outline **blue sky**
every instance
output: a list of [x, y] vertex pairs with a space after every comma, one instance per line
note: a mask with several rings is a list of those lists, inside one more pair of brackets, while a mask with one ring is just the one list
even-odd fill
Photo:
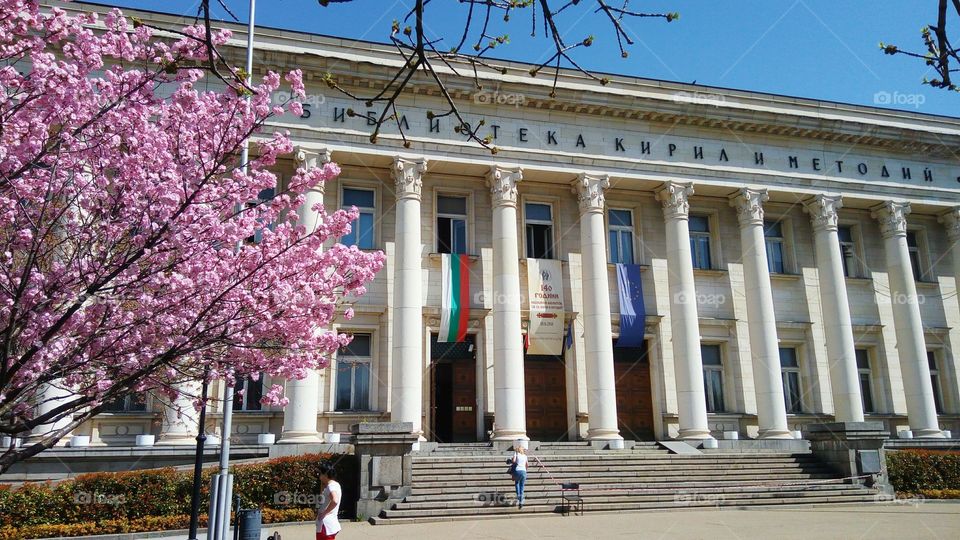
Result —
[[[633, 0], [630, 8], [646, 11], [679, 11], [682, 18], [669, 24], [659, 19], [633, 19], [626, 24], [635, 44], [629, 47], [629, 58], [621, 59], [609, 21], [585, 8], [591, 1], [571, 9], [558, 19], [571, 42], [593, 34], [596, 45], [576, 51], [574, 58], [587, 69], [621, 74], [857, 104], [883, 106], [930, 114], [960, 116], [960, 93], [934, 89], [920, 83], [924, 77], [934, 77], [934, 72], [918, 60], [884, 55], [877, 45], [881, 41], [916, 50], [920, 48], [920, 28], [936, 21], [935, 0], [909, 0], [777, 0], [700, 1], [692, 0]], [[315, 0], [260, 0], [257, 10], [257, 23], [266, 26], [376, 41], [386, 41], [393, 18], [403, 18], [413, 0], [355, 0], [351, 3], [320, 7]], [[552, 47], [542, 34], [531, 38], [529, 13], [515, 14], [503, 31], [510, 35], [511, 44], [497, 50], [496, 57], [540, 63], [552, 55]], [[462, 30], [464, 9], [456, 0], [435, 0], [427, 7], [429, 30], [454, 41]], [[187, 15], [195, 15], [197, 0], [120, 0], [101, 3]], [[225, 0], [243, 22], [247, 19], [248, 0]], [[953, 16], [952, 25], [960, 37], [960, 20]]]

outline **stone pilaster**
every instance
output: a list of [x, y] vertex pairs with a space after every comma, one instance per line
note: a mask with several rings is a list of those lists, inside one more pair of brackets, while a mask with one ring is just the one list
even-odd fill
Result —
[[522, 179], [522, 171], [518, 168], [507, 168], [492, 165], [487, 177], [487, 182], [491, 189], [493, 209], [493, 316], [495, 413], [493, 439], [509, 441], [526, 438], [525, 393], [519, 272], [519, 244], [517, 234], [517, 185]]
[[672, 338], [675, 364], [678, 407], [679, 439], [698, 439], [711, 438], [707, 417], [704, 388], [697, 303], [688, 223], [689, 197], [695, 192], [691, 183], [667, 182], [657, 193], [657, 198], [662, 202], [665, 220]]
[[939, 428], [930, 376], [919, 303], [906, 240], [907, 226], [906, 216], [912, 211], [908, 202], [887, 201], [873, 208], [871, 215], [878, 219], [884, 244], [898, 352], [907, 407], [909, 425], [915, 437], [944, 437]]
[[753, 376], [756, 395], [759, 434], [759, 438], [792, 438], [787, 422], [779, 356], [777, 329], [767, 257], [763, 223], [764, 214], [762, 205], [769, 197], [765, 190], [743, 188], [730, 199], [730, 204], [737, 210], [740, 226], [742, 260]]
[[604, 221], [605, 191], [610, 185], [609, 176], [581, 173], [573, 185], [573, 190], [579, 199], [581, 241], [583, 316], [589, 420], [588, 439], [595, 440], [623, 439], [619, 434], [616, 401], [616, 395], [611, 322], [610, 289], [607, 270], [606, 229]]

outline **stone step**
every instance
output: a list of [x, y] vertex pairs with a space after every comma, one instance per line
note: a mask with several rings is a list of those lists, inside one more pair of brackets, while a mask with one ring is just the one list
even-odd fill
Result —
[[[721, 476], [732, 474], [736, 475], [755, 474], [759, 475], [772, 474], [786, 474], [791, 472], [806, 473], [827, 473], [831, 469], [818, 463], [799, 466], [731, 466], [718, 471], [716, 467], [685, 467], [679, 468], [666, 466], [642, 468], [626, 466], [622, 467], [610, 466], [588, 468], [584, 467], [552, 467], [546, 470], [535, 468], [527, 470], [528, 479], [544, 477], [603, 478], [632, 478], [652, 476], [682, 476], [690, 474], [710, 474]], [[500, 469], [471, 469], [442, 471], [418, 470], [413, 471], [414, 482], [427, 481], [447, 480], [451, 477], [465, 481], [472, 481], [493, 478], [508, 477], [505, 463]]]
[[[734, 483], [756, 481], [758, 474], [729, 475], [706, 474], [702, 475], [686, 474], [688, 475], [673, 475], [660, 478], [644, 478], [645, 482], [653, 483], [657, 481], [676, 484], [680, 479], [695, 482], [713, 481]], [[762, 475], [764, 480], [775, 481], [795, 481], [828, 479], [833, 477], [829, 474], [784, 473], [780, 474]], [[412, 490], [417, 493], [424, 489], [435, 488], [446, 489], [460, 487], [465, 485], [463, 480], [453, 480], [449, 481], [414, 482]], [[474, 487], [478, 489], [486, 489], [506, 486], [512, 488], [513, 482], [505, 473], [501, 480], [480, 480], [470, 483], [468, 487]], [[595, 482], [588, 478], [572, 477], [565, 478], [557, 477], [557, 481], [577, 482], [584, 486]], [[529, 478], [528, 482], [552, 481], [548, 477], [538, 478]]]
[[[626, 453], [622, 454], [605, 451], [603, 453], [580, 455], [573, 455], [550, 458], [554, 460], [567, 460], [600, 461], [606, 459], [614, 459], [618, 461], [636, 461], [649, 462], [655, 460], [674, 462], [700, 460], [704, 462], [726, 462], [747, 460], [751, 461], [764, 462], [788, 459], [815, 459], [811, 454], [747, 454], [720, 455], [714, 454], [686, 455], [672, 454], [660, 454], [648, 455], [640, 453]], [[413, 463], [473, 462], [479, 462], [501, 460], [513, 454], [467, 456], [456, 454], [447, 456], [423, 455], [413, 455]], [[539, 458], [543, 460], [543, 455], [538, 454], [529, 456], [531, 462]]]
[[[718, 489], [700, 489], [696, 490], [678, 489], [637, 492], [618, 492], [580, 491], [585, 504], [620, 504], [640, 502], [677, 502], [719, 500], [749, 496], [753, 498], [767, 498], [791, 496], [801, 496], [805, 494], [830, 495], [845, 494], [850, 491], [861, 493], [862, 489], [857, 485], [808, 485], [776, 487], [765, 487]], [[512, 503], [515, 497], [513, 492], [491, 492], [489, 493], [478, 493], [471, 497], [454, 499], [441, 497], [426, 498], [421, 500], [408, 497], [402, 502], [394, 505], [394, 509], [412, 510], [443, 509], [454, 509], [469, 510], [479, 506]], [[525, 505], [544, 504], [560, 504], [561, 498], [559, 490], [544, 492], [525, 492]]]
[[[818, 462], [811, 457], [784, 458], [760, 460], [748, 458], [740, 459], [715, 459], [707, 457], [696, 459], [672, 459], [668, 458], [658, 459], [589, 459], [567, 458], [544, 459], [528, 461], [528, 469], [538, 467], [540, 463], [549, 468], [561, 466], [636, 466], [641, 467], [702, 465], [706, 466], [715, 466], [719, 464], [726, 466], [751, 465], [764, 466], [775, 466], [782, 465], [793, 466], [800, 464]], [[508, 459], [495, 458], [486, 460], [476, 460], [460, 461], [455, 459], [443, 461], [431, 461], [425, 462], [415, 458], [411, 461], [414, 469], [425, 469], [438, 470], [456, 468], [491, 468], [506, 464]]]
[[[620, 503], [615, 505], [584, 505], [584, 512], [603, 511], [624, 511], [730, 507], [749, 506], [812, 504], [861, 503], [875, 502], [877, 494], [870, 490], [832, 492], [809, 492], [805, 491], [769, 497], [759, 497], [727, 498], [719, 500], [702, 500], [639, 502]], [[513, 514], [558, 513], [560, 507], [555, 503], [532, 503], [520, 510], [513, 506], [494, 506], [474, 508], [468, 515], [457, 509], [404, 510], [400, 509], [384, 510], [380, 517], [373, 519], [375, 524], [390, 523], [441, 521], [452, 519], [477, 519], [485, 516], [496, 517]]]

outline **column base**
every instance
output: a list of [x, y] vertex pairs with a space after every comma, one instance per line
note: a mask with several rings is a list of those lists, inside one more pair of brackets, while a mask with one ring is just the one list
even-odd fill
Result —
[[526, 434], [525, 430], [501, 429], [495, 429], [491, 437], [491, 440], [500, 441], [529, 440]]
[[911, 427], [911, 430], [913, 433], [914, 438], [945, 438], [943, 433], [940, 429], [936, 428], [915, 428]]
[[709, 429], [698, 429], [693, 428], [689, 429], [681, 429], [675, 439], [682, 440], [696, 440], [713, 439]]
[[[185, 434], [165, 434], [161, 433], [157, 439], [155, 445], [160, 446], [196, 446], [197, 442], [196, 440], [197, 434], [183, 433]], [[208, 443], [209, 441], [209, 434], [208, 436]]]
[[757, 438], [760, 439], [794, 439], [792, 431], [786, 430], [775, 430], [771, 429], [760, 433]]
[[322, 436], [316, 431], [286, 431], [281, 433], [280, 437], [276, 442], [276, 444], [311, 444], [322, 443], [324, 442]]
[[600, 428], [596, 429], [588, 429], [586, 439], [589, 440], [624, 440], [617, 429]]

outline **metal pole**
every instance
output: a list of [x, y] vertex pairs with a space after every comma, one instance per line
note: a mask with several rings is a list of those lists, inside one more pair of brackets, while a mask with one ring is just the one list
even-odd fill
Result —
[[[223, 424], [221, 434], [220, 470], [215, 481], [217, 485], [216, 493], [217, 497], [216, 504], [211, 504], [211, 509], [216, 511], [216, 520], [208, 529], [208, 540], [227, 540], [230, 523], [230, 514], [233, 478], [229, 473], [229, 462], [230, 438], [232, 431], [232, 419], [234, 390], [234, 386], [226, 386], [223, 404]], [[255, 21], [256, 0], [249, 0], [249, 17], [247, 31], [246, 62], [247, 86], [252, 84]], [[249, 169], [249, 140], [245, 140], [242, 145], [241, 160], [241, 166], [243, 173], [247, 173]], [[250, 99], [249, 94], [246, 99], [247, 112], [250, 106]], [[238, 240], [237, 251], [241, 249], [242, 245]]]
[[209, 367], [205, 367], [202, 383], [201, 407], [200, 411], [199, 422], [193, 477], [190, 522], [188, 537], [189, 540], [197, 540], [199, 521], [199, 513], [201, 490], [202, 462], [206, 437], [205, 431], [206, 409], [206, 403], [208, 395], [208, 379]]

